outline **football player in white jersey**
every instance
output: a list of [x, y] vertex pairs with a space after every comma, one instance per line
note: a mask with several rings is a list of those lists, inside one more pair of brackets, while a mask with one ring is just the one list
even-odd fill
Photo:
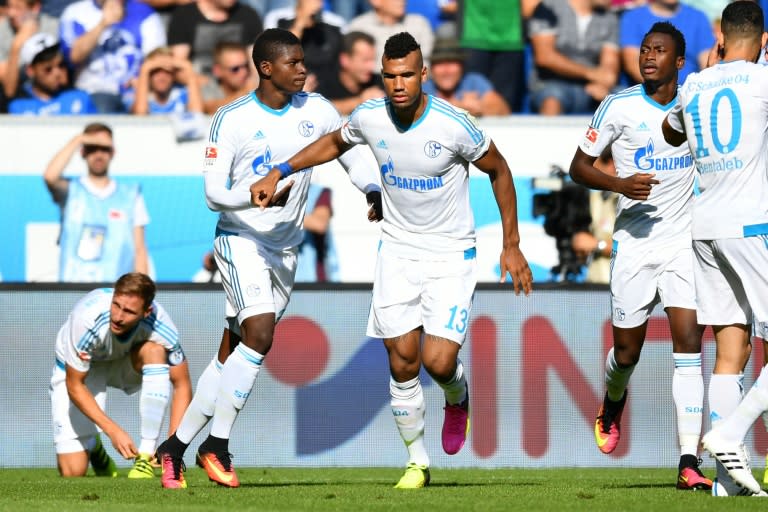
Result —
[[[668, 317], [672, 337], [674, 370], [672, 382], [672, 392], [676, 412], [680, 450], [677, 489], [711, 489], [712, 483], [699, 470], [698, 447], [702, 423], [704, 388], [701, 366], [701, 343], [703, 328], [697, 324], [691, 241], [690, 206], [692, 202], [695, 170], [688, 148], [669, 145], [663, 138], [661, 122], [676, 102], [678, 70], [684, 65], [685, 41], [682, 33], [669, 22], [659, 22], [652, 26], [641, 42], [639, 60], [643, 82], [606, 98], [595, 112], [586, 134], [572, 160], [570, 174], [575, 181], [595, 189], [614, 191], [620, 194], [614, 231], [610, 285], [614, 345], [607, 355], [605, 370], [606, 393], [595, 423], [595, 437], [598, 448], [604, 453], [614, 452], [620, 437], [620, 420], [626, 402], [628, 381], [641, 355], [650, 313], [661, 302]], [[618, 175], [610, 176], [593, 167], [597, 157], [610, 146]]]
[[[212, 210], [220, 212], [214, 244], [214, 255], [226, 294], [228, 323], [217, 354], [200, 377], [194, 397], [176, 433], [158, 447], [157, 456], [162, 466], [162, 486], [168, 488], [185, 488], [183, 455], [192, 440], [211, 419], [211, 433], [198, 449], [197, 463], [206, 470], [210, 480], [227, 487], [239, 487], [239, 481], [229, 454], [229, 439], [232, 426], [250, 394], [264, 359], [272, 345], [275, 326], [285, 311], [294, 283], [298, 249], [303, 239], [303, 220], [312, 168], [307, 168], [281, 190], [268, 209], [253, 208], [249, 187], [270, 170], [274, 162], [283, 161], [317, 138], [340, 127], [343, 120], [331, 103], [320, 95], [301, 92], [307, 75], [301, 43], [290, 31], [279, 29], [267, 29], [254, 42], [253, 59], [261, 80], [256, 90], [220, 108], [212, 119], [204, 164], [206, 202]], [[378, 175], [357, 151], [339, 159], [355, 186], [365, 193], [372, 206], [368, 213], [369, 220], [380, 220]]]
[[687, 78], [681, 89], [678, 103], [665, 120], [663, 126], [665, 138], [675, 144], [688, 143], [699, 174], [701, 194], [696, 198], [692, 213], [692, 228], [699, 323], [713, 325], [717, 346], [717, 355], [710, 387], [717, 386], [717, 392], [710, 391], [710, 413], [713, 429], [702, 438], [702, 445], [725, 467], [736, 482], [755, 494], [763, 492], [751, 472], [743, 440], [752, 423], [768, 406], [768, 372], [765, 368], [740, 406], [744, 368], [751, 352], [750, 335], [753, 326], [755, 335], [764, 339], [768, 337], [768, 179], [768, 68], [757, 63], [768, 38], [764, 30], [764, 15], [758, 3], [746, 0], [737, 0], [723, 9], [718, 45], [719, 62]]
[[[102, 431], [109, 437], [114, 448], [126, 459], [136, 459], [128, 478], [153, 478], [155, 473], [149, 461], [154, 453], [167, 404], [171, 401], [169, 431], [175, 431], [192, 396], [188, 365], [181, 347], [176, 327], [163, 307], [154, 301], [155, 283], [142, 273], [129, 273], [120, 277], [114, 287], [94, 290], [78, 301], [58, 333], [55, 348], [55, 363], [50, 384], [55, 447], [59, 472], [64, 477], [85, 476], [90, 462], [98, 476], [117, 476], [115, 464], [101, 445], [98, 432]], [[130, 436], [105, 413], [107, 387], [121, 389], [130, 395], [140, 389], [139, 413], [141, 421], [141, 441], [137, 448]]]
[[489, 176], [501, 215], [503, 236], [500, 264], [502, 282], [511, 274], [515, 292], [530, 293], [532, 277], [528, 264], [519, 247], [515, 191], [509, 166], [494, 144], [468, 113], [421, 91], [426, 74], [420, 47], [410, 34], [403, 32], [390, 37], [385, 44], [382, 72], [387, 98], [365, 101], [351, 115], [342, 128], [330, 133], [274, 168], [251, 189], [253, 204], [268, 205], [279, 183], [300, 177], [302, 170], [335, 158], [361, 143], [370, 146], [380, 167], [384, 216], [367, 335], [382, 338], [389, 355], [391, 406], [397, 427], [410, 455], [405, 472], [395, 487], [407, 489], [424, 487], [430, 482], [429, 459], [424, 443], [424, 397], [418, 375], [421, 365], [444, 390], [446, 406], [442, 435], [443, 450], [450, 455], [459, 452], [469, 431], [469, 402], [466, 372], [457, 355], [466, 336], [476, 279], [474, 222], [468, 196], [468, 166], [470, 162]]

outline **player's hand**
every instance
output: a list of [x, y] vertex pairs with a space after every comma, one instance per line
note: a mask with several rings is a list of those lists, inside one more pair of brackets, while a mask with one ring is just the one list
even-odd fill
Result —
[[527, 295], [532, 291], [532, 273], [526, 259], [517, 245], [503, 248], [500, 259], [501, 277], [500, 282], [505, 283], [507, 272], [512, 279], [515, 293], [518, 296], [521, 290]]
[[627, 177], [619, 179], [619, 186], [617, 192], [625, 196], [630, 199], [639, 200], [646, 200], [649, 196], [653, 185], [660, 184], [659, 180], [654, 179], [655, 174], [649, 173], [637, 173]]
[[383, 212], [381, 195], [381, 191], [371, 191], [366, 194], [366, 199], [368, 203], [369, 207], [367, 215], [369, 222], [377, 222], [383, 219]]
[[108, 434], [112, 444], [116, 451], [117, 451], [126, 459], [133, 459], [138, 455], [138, 451], [132, 439], [124, 430], [118, 428], [117, 430]]
[[281, 174], [279, 170], [273, 167], [263, 178], [257, 181], [250, 186], [251, 200], [251, 204], [255, 207], [263, 209], [269, 206], [276, 192], [277, 184], [281, 178]]
[[102, 7], [102, 21], [106, 26], [110, 26], [121, 21], [124, 15], [124, 6], [122, 0], [105, 0], [105, 1]]

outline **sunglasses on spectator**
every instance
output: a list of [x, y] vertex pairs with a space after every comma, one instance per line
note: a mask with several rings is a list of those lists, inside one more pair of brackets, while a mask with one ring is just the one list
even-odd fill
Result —
[[97, 152], [101, 152], [112, 153], [114, 148], [111, 146], [89, 144], [83, 146], [83, 152], [87, 155]]
[[237, 73], [244, 69], [248, 69], [249, 67], [248, 63], [238, 65], [229, 67], [226, 69], [231, 73]]

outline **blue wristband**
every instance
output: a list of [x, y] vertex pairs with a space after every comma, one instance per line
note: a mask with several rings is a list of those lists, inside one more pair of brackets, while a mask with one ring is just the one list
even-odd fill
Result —
[[275, 168], [280, 171], [281, 177], [282, 178], [284, 178], [293, 172], [294, 170], [287, 162], [283, 162], [274, 167]]

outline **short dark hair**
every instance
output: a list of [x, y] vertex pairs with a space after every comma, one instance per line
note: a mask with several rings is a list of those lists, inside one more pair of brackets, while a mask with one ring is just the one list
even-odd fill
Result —
[[750, 0], [736, 0], [725, 7], [722, 13], [721, 24], [721, 30], [726, 38], [729, 36], [739, 38], [760, 38], [764, 29], [764, 14], [759, 4]]
[[353, 31], [344, 35], [343, 38], [341, 52], [350, 55], [354, 52], [354, 47], [359, 41], [363, 41], [374, 47], [375, 45], [375, 39], [370, 34], [359, 31]]
[[114, 291], [114, 295], [133, 295], [141, 297], [144, 303], [145, 310], [151, 305], [156, 293], [156, 286], [153, 280], [148, 276], [139, 272], [133, 272], [122, 275], [115, 284]]
[[420, 51], [420, 46], [409, 32], [400, 32], [388, 38], [385, 44], [384, 51], [384, 59], [397, 59], [402, 58], [415, 51]]
[[685, 57], [686, 48], [686, 44], [684, 36], [677, 27], [676, 27], [671, 23], [667, 21], [654, 23], [648, 32], [644, 35], [643, 40], [645, 40], [651, 33], [665, 34], [670, 36], [673, 40], [675, 44], [675, 57]]
[[86, 125], [83, 131], [84, 134], [90, 134], [104, 132], [108, 133], [112, 138], [113, 134], [112, 129], [107, 125], [103, 123], [97, 122], [93, 122]]
[[297, 46], [301, 46], [300, 40], [291, 32], [287, 30], [276, 28], [272, 28], [263, 31], [255, 40], [253, 45], [252, 58], [257, 70], [259, 69], [259, 64], [264, 61], [273, 62], [279, 57], [286, 47]]

